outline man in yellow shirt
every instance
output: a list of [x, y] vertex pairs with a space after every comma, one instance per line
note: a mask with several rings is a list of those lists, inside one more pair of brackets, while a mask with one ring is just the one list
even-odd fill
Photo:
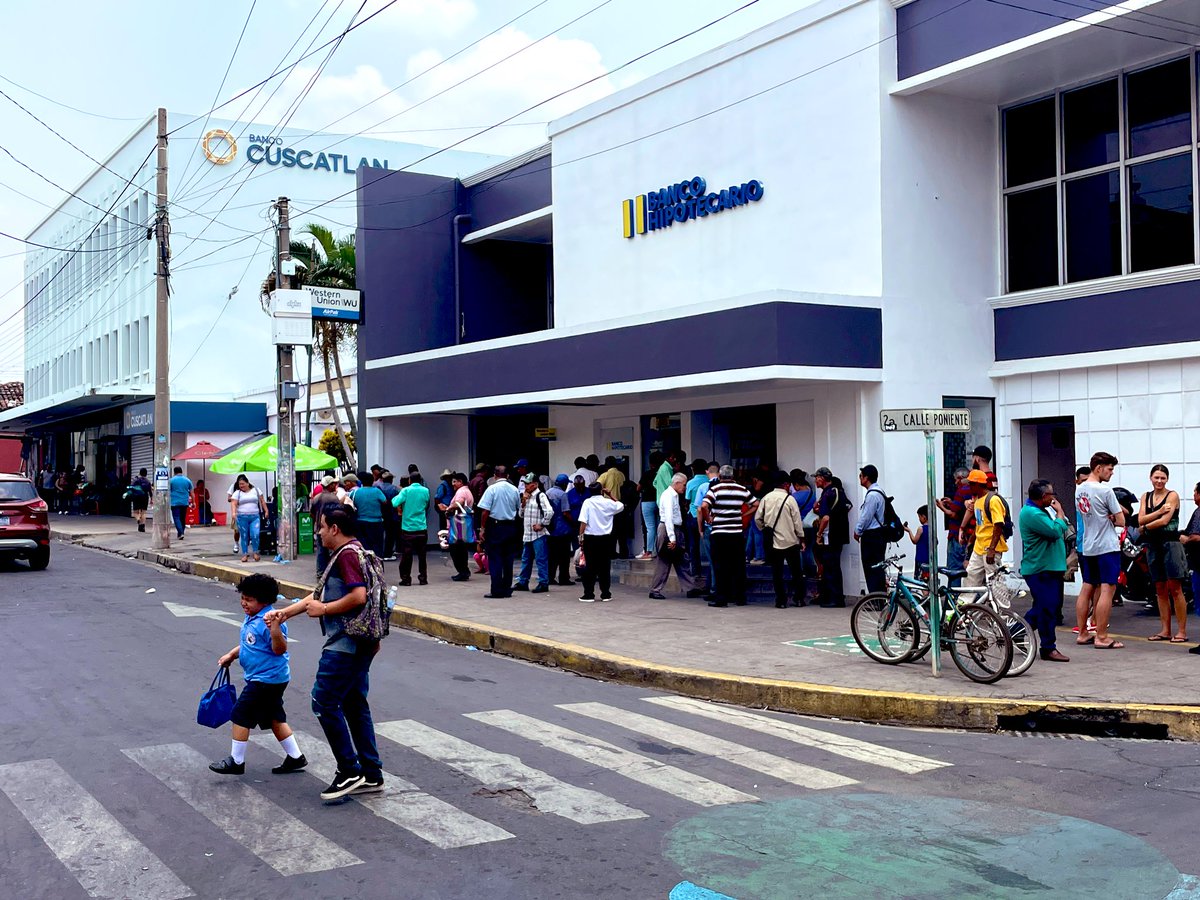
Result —
[[975, 539], [970, 558], [967, 564], [964, 585], [970, 587], [983, 586], [987, 577], [994, 573], [1004, 552], [1009, 550], [1005, 539], [1004, 523], [1008, 520], [1008, 509], [1006, 503], [996, 492], [990, 491], [987, 473], [975, 468], [969, 473], [968, 482], [974, 499]]

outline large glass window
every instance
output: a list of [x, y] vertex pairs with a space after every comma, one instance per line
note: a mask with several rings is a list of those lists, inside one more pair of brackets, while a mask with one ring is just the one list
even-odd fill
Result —
[[1119, 95], [1117, 79], [1111, 80], [1064, 93], [1062, 99], [1064, 167], [1066, 172], [1075, 172], [1117, 162], [1120, 152]]
[[1002, 110], [1006, 292], [1023, 291], [1197, 263], [1200, 238], [1194, 199], [1198, 130], [1196, 104], [1200, 60], [1190, 56], [1122, 74]]
[[1130, 166], [1129, 173], [1131, 260], [1131, 270], [1135, 272], [1194, 263], [1192, 160], [1191, 152]]
[[1122, 258], [1120, 196], [1120, 177], [1117, 169], [1067, 181], [1064, 188], [1067, 282], [1073, 282], [1118, 275], [1122, 273]]
[[1004, 111], [1005, 141], [1006, 186], [1012, 187], [1054, 177], [1055, 173], [1055, 107], [1053, 98], [1046, 99]]
[[1008, 243], [1008, 267], [1010, 290], [1017, 291], [1034, 289], [1058, 284], [1057, 206], [1055, 185], [1042, 187], [1011, 194], [1007, 197]]

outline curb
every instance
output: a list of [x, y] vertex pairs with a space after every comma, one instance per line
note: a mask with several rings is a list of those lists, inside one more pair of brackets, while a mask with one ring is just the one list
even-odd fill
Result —
[[[1140, 730], [1175, 740], [1200, 741], [1200, 706], [1077, 702], [950, 696], [850, 688], [727, 674], [660, 664], [397, 605], [392, 612], [392, 624], [452, 643], [569, 671], [584, 676], [741, 706], [885, 724], [995, 731], [1015, 720], [1075, 723], [1075, 728], [1046, 729], [1078, 731], [1081, 723], [1112, 730]], [[237, 568], [142, 549], [132, 556], [185, 573], [235, 584], [245, 573]], [[309, 585], [279, 580], [281, 593], [292, 600], [311, 592]], [[96, 549], [106, 548], [60, 535], [59, 539]]]

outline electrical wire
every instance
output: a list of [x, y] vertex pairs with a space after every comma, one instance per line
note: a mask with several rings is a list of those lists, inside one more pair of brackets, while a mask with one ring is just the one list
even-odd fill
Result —
[[[7, 147], [0, 145], [0, 150], [20, 166], [52, 186], [73, 198], [98, 211], [107, 215], [111, 214], [111, 210], [106, 210], [81, 197], [73, 191], [63, 187], [27, 164], [14, 155]], [[121, 216], [115, 216], [120, 220], [132, 224], [131, 220]], [[135, 169], [135, 175], [126, 180], [126, 188], [136, 175]], [[141, 164], [137, 168], [140, 170]]]
[[116, 117], [78, 108], [54, 99], [38, 92], [1, 74], [0, 79], [9, 84], [59, 107], [78, 113], [111, 121], [128, 122], [138, 122], [143, 121], [145, 117]]

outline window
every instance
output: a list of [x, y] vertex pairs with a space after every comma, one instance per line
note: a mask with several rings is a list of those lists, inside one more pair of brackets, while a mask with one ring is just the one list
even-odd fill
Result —
[[1196, 111], [1197, 63], [1190, 57], [1169, 61], [1002, 110], [1006, 292], [1024, 291], [1197, 263], [1199, 235], [1194, 199], [1197, 133]]

